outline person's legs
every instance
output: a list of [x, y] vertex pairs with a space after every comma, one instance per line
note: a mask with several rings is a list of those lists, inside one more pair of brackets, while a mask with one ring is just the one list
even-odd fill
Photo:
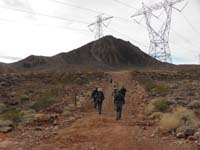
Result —
[[121, 120], [122, 108], [122, 106], [120, 106], [119, 111], [119, 119]]
[[102, 108], [102, 102], [99, 102], [98, 100], [98, 110], [99, 114], [101, 114]]
[[97, 106], [97, 102], [95, 98], [94, 100], [94, 107], [96, 110]]
[[120, 114], [119, 103], [116, 103], [116, 120], [120, 120], [119, 119]]

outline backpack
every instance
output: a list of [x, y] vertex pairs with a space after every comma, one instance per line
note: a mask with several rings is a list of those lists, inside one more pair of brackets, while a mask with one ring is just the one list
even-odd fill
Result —
[[115, 97], [114, 101], [117, 102], [124, 102], [125, 100], [123, 94], [119, 92], [119, 94]]
[[119, 92], [118, 89], [114, 89], [112, 95], [114, 98], [118, 95]]
[[92, 93], [91, 97], [94, 99], [95, 97], [96, 99], [96, 95], [98, 91], [96, 90], [95, 89]]
[[99, 91], [96, 93], [96, 97], [94, 97], [98, 100], [97, 101], [101, 102], [105, 99], [104, 98], [103, 92]]

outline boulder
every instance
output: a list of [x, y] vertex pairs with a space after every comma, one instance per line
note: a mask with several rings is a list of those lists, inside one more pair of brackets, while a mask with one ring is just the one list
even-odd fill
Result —
[[14, 123], [10, 120], [0, 120], [0, 127], [6, 127], [10, 126], [10, 127], [14, 126]]
[[192, 136], [188, 136], [188, 138], [187, 139], [191, 141], [195, 141], [199, 139], [200, 138], [194, 135]]
[[185, 137], [184, 133], [180, 132], [176, 134], [176, 137], [179, 138], [185, 138]]
[[8, 120], [0, 120], [0, 132], [4, 133], [8, 133], [8, 132], [12, 131], [14, 125], [12, 121]]
[[195, 134], [196, 130], [191, 128], [189, 128], [190, 129], [186, 129], [184, 132], [184, 134], [186, 137], [193, 136]]
[[11, 132], [13, 128], [14, 127], [0, 127], [0, 132], [5, 133]]

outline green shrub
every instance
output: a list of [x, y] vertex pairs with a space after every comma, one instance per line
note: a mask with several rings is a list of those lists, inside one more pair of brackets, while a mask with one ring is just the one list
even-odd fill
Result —
[[164, 99], [160, 98], [155, 99], [153, 101], [153, 106], [154, 104], [155, 111], [160, 112], [164, 112], [167, 108], [168, 107], [167, 103]]
[[47, 96], [43, 96], [43, 97], [34, 103], [31, 107], [31, 109], [33, 109], [37, 111], [39, 111], [48, 107], [55, 103], [55, 98], [53, 97]]
[[1, 115], [1, 119], [2, 118], [5, 120], [11, 120], [15, 123], [21, 122], [22, 116], [23, 116], [20, 111], [19, 109], [13, 108], [9, 108]]
[[159, 94], [161, 96], [165, 96], [169, 93], [170, 89], [167, 85], [163, 84], [157, 84], [157, 85], [154, 89], [155, 93]]
[[156, 83], [156, 82], [152, 80], [142, 79], [138, 79], [138, 82], [143, 85], [145, 89], [149, 92], [154, 92], [154, 93], [159, 95], [160, 96], [165, 96], [169, 93], [170, 89], [169, 86], [165, 85], [166, 84]]
[[162, 98], [155, 98], [157, 99], [153, 99], [147, 106], [145, 110], [145, 113], [148, 115], [150, 115], [155, 112], [165, 112], [167, 110], [168, 106], [166, 101]]

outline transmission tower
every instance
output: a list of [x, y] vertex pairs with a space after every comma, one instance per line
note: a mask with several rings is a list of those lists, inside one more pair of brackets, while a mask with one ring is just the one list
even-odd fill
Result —
[[[114, 16], [107, 17], [103, 17], [104, 14], [101, 14], [97, 16], [97, 18], [96, 22], [94, 22], [89, 25], [88, 26], [91, 32], [92, 32], [96, 31], [95, 38], [96, 39], [101, 39], [99, 38], [103, 37], [103, 27], [108, 27], [108, 24], [109, 26], [111, 20], [113, 17]], [[108, 21], [107, 24], [104, 22]]]
[[[150, 6], [145, 5], [145, 3], [142, 3], [142, 8], [140, 9], [133, 15], [131, 17], [143, 16], [143, 17], [139, 22], [135, 19], [134, 19], [137, 23], [141, 23], [141, 22], [145, 17], [146, 24], [149, 34], [150, 42], [149, 51], [149, 55], [161, 61], [166, 62], [172, 63], [172, 58], [169, 45], [169, 37], [171, 21], [172, 11], [174, 9], [180, 12], [185, 8], [188, 3], [188, 2], [181, 8], [183, 9], [179, 9], [173, 6], [176, 4], [184, 1], [186, 0], [165, 0], [163, 1]], [[152, 18], [156, 18], [153, 20], [157, 20], [153, 23], [157, 22], [157, 27], [154, 27], [153, 24]], [[160, 10], [162, 12], [158, 15], [155, 15], [154, 12], [156, 12]], [[161, 16], [164, 21], [161, 22]]]

